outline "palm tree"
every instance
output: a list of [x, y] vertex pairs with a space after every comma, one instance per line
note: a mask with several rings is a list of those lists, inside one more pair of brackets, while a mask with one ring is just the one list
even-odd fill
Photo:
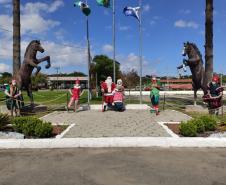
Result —
[[205, 17], [206, 21], [205, 26], [205, 84], [206, 84], [211, 81], [211, 80], [213, 73], [213, 0], [206, 0], [206, 4]]
[[20, 0], [13, 0], [13, 73], [14, 77], [15, 75], [19, 70], [21, 64], [20, 57]]

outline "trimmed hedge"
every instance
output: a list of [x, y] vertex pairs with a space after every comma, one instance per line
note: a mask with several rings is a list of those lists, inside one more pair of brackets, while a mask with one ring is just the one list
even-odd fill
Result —
[[206, 131], [212, 131], [216, 130], [217, 126], [217, 120], [214, 116], [208, 115], [204, 115], [206, 116], [200, 116], [196, 118], [190, 120], [186, 122], [182, 122], [179, 128], [180, 130], [180, 134], [186, 137], [193, 137], [197, 136], [198, 133], [204, 133]]
[[17, 117], [12, 120], [13, 127], [16, 131], [24, 134], [25, 136], [30, 137], [46, 138], [51, 137], [53, 128], [50, 122], [44, 122], [35, 117]]
[[187, 122], [182, 122], [180, 126], [180, 134], [186, 137], [193, 137], [197, 136], [197, 127], [191, 120]]
[[0, 113], [0, 130], [7, 125], [11, 123], [10, 117], [6, 114], [4, 114]]
[[217, 126], [217, 119], [213, 116], [210, 115], [206, 116], [202, 116], [198, 118], [203, 122], [203, 123], [205, 126], [205, 131], [212, 131], [216, 130]]

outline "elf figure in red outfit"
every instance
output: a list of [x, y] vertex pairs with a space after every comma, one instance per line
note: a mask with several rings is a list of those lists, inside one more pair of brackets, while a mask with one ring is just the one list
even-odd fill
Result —
[[102, 111], [104, 112], [108, 107], [112, 108], [113, 98], [113, 92], [115, 88], [115, 83], [112, 82], [112, 78], [110, 76], [104, 81], [106, 82], [102, 82], [101, 85], [101, 90], [103, 97], [103, 106]]
[[74, 88], [70, 89], [69, 90], [70, 95], [71, 93], [71, 98], [69, 103], [67, 107], [67, 111], [69, 110], [73, 103], [74, 103], [74, 111], [75, 113], [77, 108], [78, 110], [79, 106], [80, 90], [81, 89], [80, 84], [80, 83], [79, 79], [77, 79], [74, 85]]

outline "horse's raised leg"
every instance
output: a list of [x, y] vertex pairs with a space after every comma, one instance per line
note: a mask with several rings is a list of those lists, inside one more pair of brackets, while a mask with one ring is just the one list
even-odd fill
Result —
[[32, 86], [31, 83], [27, 89], [27, 94], [30, 100], [31, 106], [34, 106], [34, 103], [32, 91]]
[[47, 61], [47, 65], [44, 67], [47, 69], [51, 67], [50, 58], [50, 56], [48, 56], [38, 59], [38, 64], [42, 62]]
[[198, 105], [197, 104], [197, 90], [194, 90], [194, 106]]

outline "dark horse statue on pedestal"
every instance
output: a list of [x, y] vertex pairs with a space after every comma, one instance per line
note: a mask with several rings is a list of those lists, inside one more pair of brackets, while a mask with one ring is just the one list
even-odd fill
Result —
[[50, 61], [50, 56], [45, 56], [44, 58], [38, 59], [36, 57], [38, 51], [42, 53], [45, 51], [41, 44], [39, 40], [34, 40], [30, 42], [26, 49], [24, 56], [24, 61], [15, 77], [16, 81], [17, 79], [18, 88], [22, 90], [23, 89], [25, 89], [30, 99], [31, 105], [34, 105], [33, 95], [32, 94], [32, 90], [31, 77], [33, 69], [35, 68], [37, 69], [35, 75], [38, 76], [36, 75], [40, 72], [41, 68], [38, 64], [44, 61], [47, 61], [47, 65], [44, 67], [48, 68], [51, 66]]
[[194, 105], [196, 105], [197, 95], [197, 91], [200, 89], [202, 89], [204, 93], [204, 95], [207, 94], [207, 84], [204, 84], [205, 79], [204, 81], [205, 70], [203, 66], [203, 63], [202, 56], [199, 50], [195, 44], [187, 42], [188, 43], [184, 43], [184, 46], [182, 54], [184, 56], [188, 55], [188, 59], [183, 59], [183, 65], [177, 67], [177, 69], [180, 69], [184, 67], [185, 66], [189, 66], [190, 69], [192, 74], [192, 85], [194, 93]]

